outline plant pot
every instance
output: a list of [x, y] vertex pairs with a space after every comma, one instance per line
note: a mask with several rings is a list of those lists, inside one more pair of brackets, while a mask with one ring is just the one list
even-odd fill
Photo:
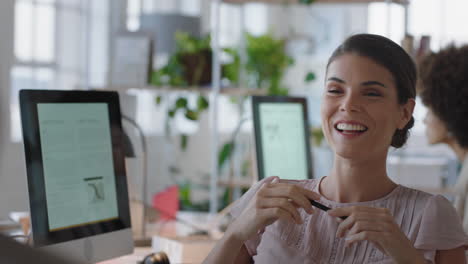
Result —
[[212, 80], [212, 54], [211, 50], [206, 49], [196, 53], [181, 53], [179, 58], [184, 70], [183, 74], [184, 78], [190, 86], [206, 85], [210, 85]]

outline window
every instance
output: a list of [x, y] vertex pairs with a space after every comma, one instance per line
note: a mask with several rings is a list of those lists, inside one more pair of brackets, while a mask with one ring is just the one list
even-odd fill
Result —
[[77, 89], [95, 84], [104, 85], [103, 76], [106, 76], [107, 64], [107, 54], [105, 50], [107, 43], [107, 21], [108, 1], [62, 0], [16, 0], [15, 4], [14, 53], [14, 63], [10, 73], [11, 77], [11, 99], [10, 103], [11, 115], [11, 140], [16, 142], [21, 140], [21, 128], [19, 114], [18, 92], [22, 89]]

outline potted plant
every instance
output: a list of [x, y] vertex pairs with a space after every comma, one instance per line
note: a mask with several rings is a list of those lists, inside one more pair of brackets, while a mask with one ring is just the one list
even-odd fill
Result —
[[201, 38], [196, 38], [185, 32], [176, 32], [175, 36], [176, 44], [176, 52], [170, 56], [166, 65], [152, 73], [150, 84], [158, 86], [162, 85], [177, 86], [196, 86], [207, 85], [211, 83], [212, 59], [212, 51], [210, 45], [211, 39], [209, 35]]
[[288, 89], [282, 86], [281, 82], [284, 75], [285, 70], [294, 63], [294, 60], [286, 54], [285, 47], [285, 41], [280, 39], [276, 39], [270, 34], [266, 34], [257, 36], [246, 33], [246, 49], [247, 59], [245, 67], [250, 83], [256, 88], [262, 88], [267, 89], [269, 95], [288, 95]]

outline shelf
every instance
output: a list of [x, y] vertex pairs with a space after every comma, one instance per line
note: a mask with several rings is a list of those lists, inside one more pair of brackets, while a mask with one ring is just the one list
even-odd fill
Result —
[[[227, 3], [235, 4], [254, 3], [252, 2], [261, 3], [282, 4], [298, 4], [300, 0], [222, 0], [222, 2]], [[313, 4], [318, 3], [342, 4], [364, 3], [384, 2], [388, 2], [385, 0], [315, 0]], [[402, 5], [410, 3], [409, 2], [409, 0], [392, 0], [393, 3], [402, 4]]]
[[[104, 88], [104, 90], [128, 91], [137, 90], [135, 91], [141, 90], [159, 92], [169, 93], [174, 92], [195, 92], [203, 94], [209, 94], [211, 91], [210, 87], [197, 87], [193, 86], [187, 87], [182, 87], [160, 86], [146, 86], [136, 87], [138, 86], [131, 87], [113, 86]], [[263, 95], [267, 95], [267, 91], [263, 89], [235, 88], [237, 87], [224, 87], [218, 92], [222, 95], [235, 96], [246, 96]]]

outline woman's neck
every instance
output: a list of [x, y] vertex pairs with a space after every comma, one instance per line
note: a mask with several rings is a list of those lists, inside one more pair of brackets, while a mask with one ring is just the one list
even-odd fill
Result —
[[381, 157], [376, 157], [371, 160], [363, 160], [359, 161], [343, 158], [336, 155], [334, 164], [330, 175], [324, 179], [319, 186], [321, 194], [330, 200], [345, 203], [362, 202], [375, 200], [380, 198], [391, 192], [397, 185], [388, 178], [386, 171], [386, 153]]

